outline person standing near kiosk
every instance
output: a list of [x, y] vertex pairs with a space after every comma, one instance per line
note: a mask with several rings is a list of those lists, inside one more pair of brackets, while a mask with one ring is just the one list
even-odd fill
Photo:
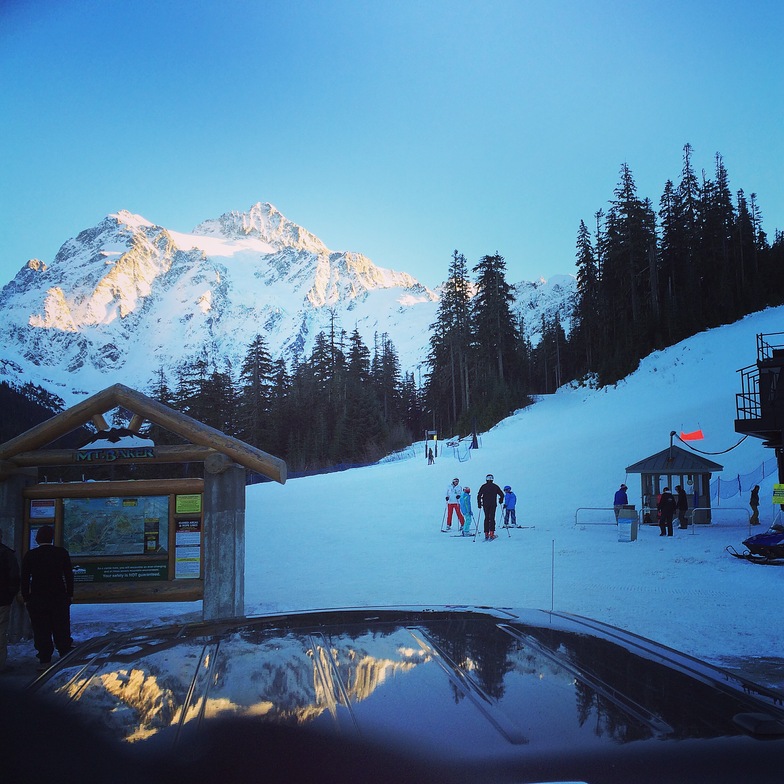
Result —
[[33, 631], [34, 644], [42, 670], [49, 666], [55, 647], [62, 658], [73, 646], [70, 630], [70, 606], [74, 588], [73, 571], [69, 553], [65, 548], [53, 545], [54, 529], [47, 524], [39, 528], [36, 535], [37, 546], [26, 553], [22, 561], [21, 580], [21, 593], [29, 614]]

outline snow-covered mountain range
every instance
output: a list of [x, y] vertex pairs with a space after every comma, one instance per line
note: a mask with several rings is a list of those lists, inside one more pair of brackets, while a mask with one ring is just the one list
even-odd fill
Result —
[[[435, 318], [440, 296], [407, 273], [381, 268], [360, 253], [331, 251], [312, 233], [285, 218], [271, 203], [257, 203], [246, 212], [230, 212], [197, 225], [190, 233], [178, 233], [124, 210], [116, 213], [64, 243], [50, 264], [32, 258], [0, 292], [0, 301], [5, 337], [0, 355], [0, 380], [37, 383], [71, 403], [119, 381], [145, 391], [159, 367], [172, 374], [179, 364], [203, 355], [220, 370], [237, 370], [254, 335], [262, 333], [274, 358], [307, 357], [318, 332], [336, 328], [349, 334], [356, 328], [372, 351], [376, 337], [387, 332], [398, 352], [403, 371], [421, 367], [427, 354], [430, 326]], [[546, 281], [515, 283], [516, 306], [522, 313], [533, 344], [537, 343], [542, 313], [564, 312], [574, 289], [574, 277], [565, 274]]]

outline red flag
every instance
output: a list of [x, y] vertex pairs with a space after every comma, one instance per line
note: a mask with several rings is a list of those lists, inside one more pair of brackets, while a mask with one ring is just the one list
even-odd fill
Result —
[[680, 432], [680, 439], [684, 441], [689, 441], [704, 440], [703, 430], [699, 429], [689, 433]]

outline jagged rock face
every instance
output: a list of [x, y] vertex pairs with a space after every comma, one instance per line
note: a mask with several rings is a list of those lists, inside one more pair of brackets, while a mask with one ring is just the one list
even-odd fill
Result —
[[[271, 204], [257, 203], [247, 213], [231, 212], [200, 224], [189, 234], [172, 231], [123, 210], [65, 242], [50, 265], [33, 258], [0, 292], [0, 306], [7, 335], [0, 357], [0, 378], [43, 385], [70, 402], [119, 381], [146, 390], [159, 367], [172, 374], [178, 364], [204, 355], [222, 370], [237, 369], [256, 333], [263, 335], [274, 358], [308, 353], [319, 330], [329, 331], [332, 322], [350, 334], [356, 326], [366, 344], [373, 347], [375, 336], [387, 332], [400, 355], [401, 368], [411, 370], [422, 364], [428, 351], [429, 325], [434, 322], [439, 297], [406, 273], [380, 268], [360, 253], [331, 251], [312, 233], [288, 220]], [[552, 288], [542, 281], [537, 284], [517, 284], [527, 302], [553, 296]], [[536, 328], [541, 320], [526, 314], [526, 323]], [[554, 296], [563, 306], [564, 294], [559, 291]], [[566, 286], [574, 279], [562, 275]]]

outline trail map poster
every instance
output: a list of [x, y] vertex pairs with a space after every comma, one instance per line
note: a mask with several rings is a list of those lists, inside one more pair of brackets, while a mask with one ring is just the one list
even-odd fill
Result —
[[97, 556], [160, 555], [168, 551], [169, 496], [140, 496], [135, 497], [81, 498], [63, 498], [63, 544], [72, 556]]

